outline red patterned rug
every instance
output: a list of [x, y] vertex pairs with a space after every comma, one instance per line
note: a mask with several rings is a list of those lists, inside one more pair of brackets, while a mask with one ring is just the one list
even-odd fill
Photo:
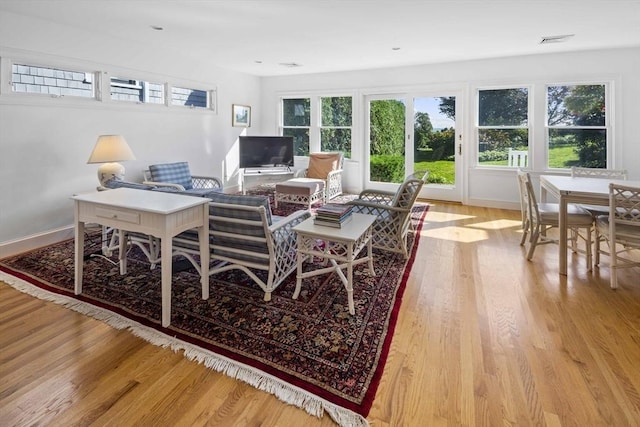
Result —
[[[305, 279], [302, 293], [296, 301], [291, 298], [295, 287], [295, 272], [273, 293], [271, 302], [263, 302], [263, 292], [242, 271], [232, 271], [212, 276], [210, 282], [211, 298], [202, 301], [198, 273], [191, 269], [174, 269], [172, 284], [172, 318], [170, 328], [161, 328], [160, 269], [150, 270], [148, 260], [135, 248], [130, 251], [127, 275], [121, 276], [116, 266], [98, 257], [86, 257], [82, 295], [74, 296], [74, 247], [72, 239], [0, 261], [0, 279], [20, 290], [41, 298], [56, 302], [106, 322], [118, 328], [128, 328], [135, 334], [153, 343], [184, 351], [185, 356], [270, 393], [317, 416], [327, 412], [339, 425], [367, 425], [366, 417], [371, 407], [384, 368], [408, 274], [411, 268], [419, 240], [409, 234], [411, 255], [407, 261], [402, 256], [374, 250], [376, 277], [369, 277], [364, 264], [354, 270], [354, 287], [355, 317], [348, 314], [346, 293], [336, 273]], [[428, 205], [416, 205], [411, 218], [418, 233], [428, 209]], [[86, 236], [85, 246], [88, 254], [100, 247], [99, 234]], [[276, 214], [285, 214], [296, 207], [284, 206]]]

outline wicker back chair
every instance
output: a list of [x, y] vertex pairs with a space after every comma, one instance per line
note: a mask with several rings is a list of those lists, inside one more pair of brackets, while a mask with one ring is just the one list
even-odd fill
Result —
[[357, 199], [347, 203], [355, 207], [353, 211], [366, 214], [375, 215], [377, 218], [373, 225], [373, 247], [403, 254], [405, 258], [408, 257], [407, 234], [414, 229], [411, 226], [411, 212], [414, 204], [426, 179], [427, 173], [421, 173], [420, 178], [410, 176], [403, 182], [395, 193], [375, 190], [363, 190]]

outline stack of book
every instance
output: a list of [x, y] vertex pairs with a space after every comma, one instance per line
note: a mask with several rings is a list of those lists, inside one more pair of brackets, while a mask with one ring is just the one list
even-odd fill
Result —
[[317, 209], [314, 223], [317, 225], [328, 226], [336, 228], [341, 228], [346, 223], [351, 220], [353, 207], [349, 205], [334, 203], [328, 203]]

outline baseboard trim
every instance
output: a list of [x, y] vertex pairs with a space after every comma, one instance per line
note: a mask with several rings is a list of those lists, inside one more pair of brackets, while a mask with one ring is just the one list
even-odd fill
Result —
[[63, 227], [45, 232], [10, 241], [0, 243], [0, 258], [16, 255], [25, 252], [41, 247], [62, 241], [74, 237], [74, 229], [73, 224], [69, 226]]

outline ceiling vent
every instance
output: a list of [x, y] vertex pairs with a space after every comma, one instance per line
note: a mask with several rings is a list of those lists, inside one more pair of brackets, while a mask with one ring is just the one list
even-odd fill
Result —
[[285, 63], [279, 63], [279, 65], [290, 68], [300, 67], [303, 65], [295, 62], [287, 62]]
[[573, 34], [569, 34], [567, 35], [545, 36], [542, 37], [540, 43], [541, 44], [561, 43], [566, 41], [575, 35]]

